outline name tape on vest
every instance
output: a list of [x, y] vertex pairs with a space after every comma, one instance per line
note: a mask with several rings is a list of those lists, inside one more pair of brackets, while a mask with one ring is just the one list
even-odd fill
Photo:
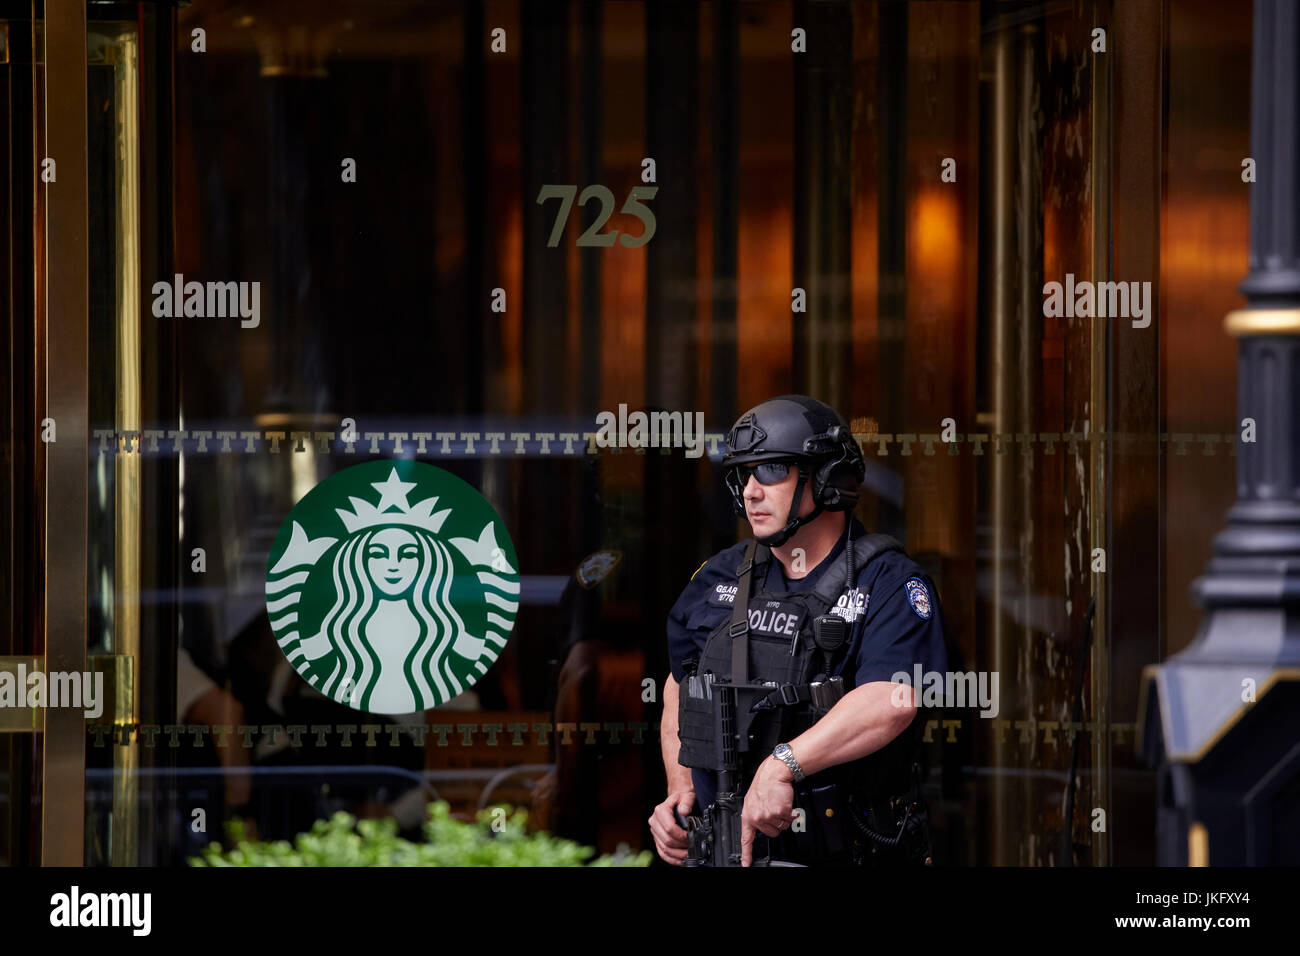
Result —
[[732, 584], [718, 583], [708, 599], [708, 603], [714, 606], [729, 607], [733, 606], [738, 589], [738, 585]]

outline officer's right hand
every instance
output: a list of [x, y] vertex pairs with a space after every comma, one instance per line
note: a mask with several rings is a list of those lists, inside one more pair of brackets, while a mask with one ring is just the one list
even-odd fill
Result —
[[657, 806], [648, 821], [658, 854], [664, 861], [674, 865], [681, 865], [686, 859], [689, 847], [687, 832], [677, 825], [674, 815], [674, 809], [678, 810], [683, 816], [689, 813], [695, 804], [695, 794], [692, 788], [671, 793], [667, 799]]

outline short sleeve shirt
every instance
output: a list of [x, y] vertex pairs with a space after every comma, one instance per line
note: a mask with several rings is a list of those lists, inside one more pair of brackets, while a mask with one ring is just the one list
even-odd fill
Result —
[[[868, 595], [864, 614], [859, 614], [851, 629], [849, 646], [835, 670], [844, 680], [846, 691], [871, 682], [889, 682], [899, 674], [915, 685], [915, 670], [944, 672], [947, 666], [941, 606], [934, 585], [918, 564], [902, 552], [892, 551], [880, 554], [858, 571], [856, 585]], [[700, 659], [709, 635], [732, 614], [730, 603], [718, 597], [719, 591], [737, 585], [736, 570], [743, 559], [746, 542], [741, 542], [710, 557], [696, 572], [668, 614], [667, 632], [671, 673], [680, 684], [685, 678], [685, 662]], [[844, 560], [843, 537], [829, 555], [803, 579], [787, 580], [780, 562], [773, 556], [766, 565], [766, 589], [799, 592], [811, 590], [836, 561]], [[712, 799], [711, 775], [695, 769], [693, 773], [701, 809]], [[855, 518], [853, 536], [855, 540], [867, 532]], [[755, 582], [755, 594], [765, 582]]]

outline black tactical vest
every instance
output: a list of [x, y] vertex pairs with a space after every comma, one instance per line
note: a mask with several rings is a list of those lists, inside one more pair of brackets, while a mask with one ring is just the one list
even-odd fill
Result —
[[[718, 713], [718, 695], [712, 693], [712, 682], [734, 680], [771, 684], [771, 691], [757, 697], [748, 710], [752, 718], [746, 741], [741, 741], [741, 775], [747, 786], [758, 763], [769, 755], [777, 743], [793, 739], [813, 725], [834, 703], [813, 682], [823, 683], [849, 649], [849, 640], [832, 656], [815, 646], [813, 621], [820, 616], [836, 612], [851, 629], [853, 614], [847, 613], [849, 602], [857, 605], [857, 614], [863, 613], [867, 592], [849, 597], [845, 555], [838, 556], [811, 591], [795, 592], [760, 590], [741, 602], [742, 590], [753, 587], [753, 576], [765, 577], [771, 551], [751, 540], [738, 570], [736, 586], [718, 585], [711, 601], [730, 596], [735, 605], [747, 604], [743, 618], [735, 606], [729, 619], [711, 631], [699, 660], [690, 666], [679, 690], [679, 764], [713, 772], [721, 770], [722, 739], [728, 736]], [[858, 792], [877, 790], [882, 782], [880, 751], [858, 761], [829, 768], [808, 778], [808, 782], [845, 782]], [[868, 534], [853, 541], [856, 573], [885, 551], [904, 551], [900, 543], [885, 534]], [[893, 778], [898, 768], [891, 768], [887, 776]], [[886, 748], [896, 755], [903, 748]]]

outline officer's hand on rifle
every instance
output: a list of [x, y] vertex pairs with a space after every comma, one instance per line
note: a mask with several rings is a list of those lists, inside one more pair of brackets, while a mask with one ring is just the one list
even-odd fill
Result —
[[777, 837], [793, 820], [793, 775], [787, 765], [774, 757], [769, 757], [760, 763], [745, 797], [741, 818], [742, 866], [750, 866], [756, 830], [770, 837]]
[[666, 862], [679, 866], [685, 861], [688, 851], [688, 832], [677, 825], [674, 815], [674, 808], [684, 816], [690, 813], [695, 804], [695, 794], [693, 789], [683, 789], [670, 794], [667, 799], [657, 806], [648, 822], [660, 857]]

